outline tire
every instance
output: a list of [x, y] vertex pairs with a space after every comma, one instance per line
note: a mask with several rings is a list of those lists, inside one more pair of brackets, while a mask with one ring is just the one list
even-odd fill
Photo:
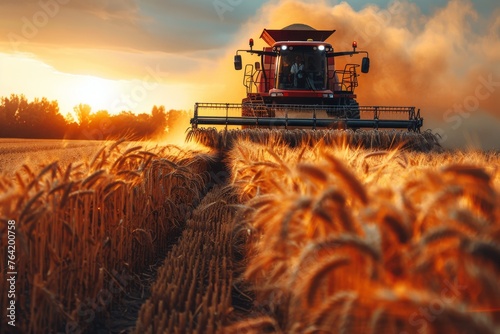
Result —
[[346, 106], [346, 114], [347, 118], [352, 119], [360, 119], [360, 111], [358, 102], [352, 99], [350, 100], [349, 100]]

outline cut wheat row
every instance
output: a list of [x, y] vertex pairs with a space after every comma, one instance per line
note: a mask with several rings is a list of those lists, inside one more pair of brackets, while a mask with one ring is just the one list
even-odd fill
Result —
[[152, 295], [141, 309], [134, 333], [214, 333], [221, 330], [226, 323], [231, 311], [231, 296], [233, 276], [232, 251], [232, 237], [234, 209], [232, 205], [236, 203], [236, 196], [232, 193], [232, 189], [218, 186], [206, 196], [195, 210], [178, 242], [167, 256], [164, 265], [159, 269], [157, 279], [152, 288]]

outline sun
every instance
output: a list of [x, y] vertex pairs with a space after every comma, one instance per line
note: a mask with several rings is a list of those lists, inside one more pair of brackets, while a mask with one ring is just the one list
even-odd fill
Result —
[[119, 91], [116, 81], [110, 80], [88, 75], [81, 75], [76, 81], [73, 89], [72, 96], [77, 103], [76, 104], [82, 103], [90, 105], [93, 111], [102, 110], [106, 110], [111, 111], [110, 108], [117, 99]]

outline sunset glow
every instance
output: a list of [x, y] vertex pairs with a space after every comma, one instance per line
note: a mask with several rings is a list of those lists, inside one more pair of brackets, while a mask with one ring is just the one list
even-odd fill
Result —
[[193, 92], [200, 92], [201, 84], [197, 87], [190, 84], [168, 82], [148, 74], [139, 79], [116, 79], [92, 75], [67, 73], [60, 71], [29, 54], [8, 55], [0, 53], [0, 68], [4, 77], [10, 79], [0, 81], [0, 91], [5, 92], [4, 97], [12, 94], [25, 95], [29, 99], [45, 97], [51, 100], [57, 100], [62, 114], [73, 113], [74, 107], [80, 104], [89, 104], [93, 111], [106, 110], [112, 114], [116, 114], [122, 111], [132, 111], [137, 113], [150, 112], [153, 105], [164, 105], [174, 109], [189, 110], [193, 108], [192, 96]]
[[[382, 0], [341, 2], [326, 0], [319, 3], [307, 1], [204, 2], [188, 5], [180, 1], [166, 3], [149, 1], [116, 1], [98, 2], [50, 0], [46, 2], [32, 0], [23, 2], [7, 1], [1, 4], [0, 51], [0, 96], [23, 94], [31, 99], [44, 97], [58, 101], [62, 114], [72, 113], [75, 106], [81, 103], [89, 104], [93, 111], [106, 110], [113, 114], [128, 111], [135, 113], [150, 112], [153, 105], [163, 105], [168, 109], [192, 110], [196, 102], [240, 102], [245, 95], [241, 71], [233, 71], [232, 58], [236, 50], [247, 48], [249, 37], [255, 40], [255, 49], [262, 49], [263, 43], [259, 36], [264, 28], [278, 29], [299, 22], [321, 29], [337, 29], [330, 41], [338, 51], [350, 49], [353, 40], [357, 41], [358, 49], [370, 52], [372, 67], [370, 73], [359, 78], [358, 101], [363, 105], [413, 105], [422, 110], [427, 127], [443, 134], [451, 144], [465, 146], [469, 138], [479, 136], [481, 143], [500, 141], [497, 130], [500, 125], [499, 105], [500, 59], [499, 7], [495, 1], [462, 0], [407, 2]], [[259, 59], [245, 54], [243, 63], [253, 63]], [[486, 92], [480, 100], [476, 95], [476, 91]]]
[[80, 100], [92, 106], [96, 109], [101, 109], [109, 106], [113, 97], [117, 95], [118, 89], [116, 82], [92, 76], [77, 76], [75, 79], [75, 84], [73, 94], [69, 95], [73, 100]]

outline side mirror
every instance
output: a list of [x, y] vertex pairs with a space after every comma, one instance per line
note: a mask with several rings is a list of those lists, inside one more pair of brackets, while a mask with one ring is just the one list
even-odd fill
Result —
[[235, 55], [234, 58], [234, 66], [235, 70], [241, 70], [242, 68], [242, 59], [241, 55]]
[[370, 63], [370, 59], [368, 57], [364, 57], [362, 60], [361, 68], [361, 72], [364, 73], [368, 73], [369, 71]]
[[260, 62], [255, 62], [255, 70], [259, 71], [261, 69]]

